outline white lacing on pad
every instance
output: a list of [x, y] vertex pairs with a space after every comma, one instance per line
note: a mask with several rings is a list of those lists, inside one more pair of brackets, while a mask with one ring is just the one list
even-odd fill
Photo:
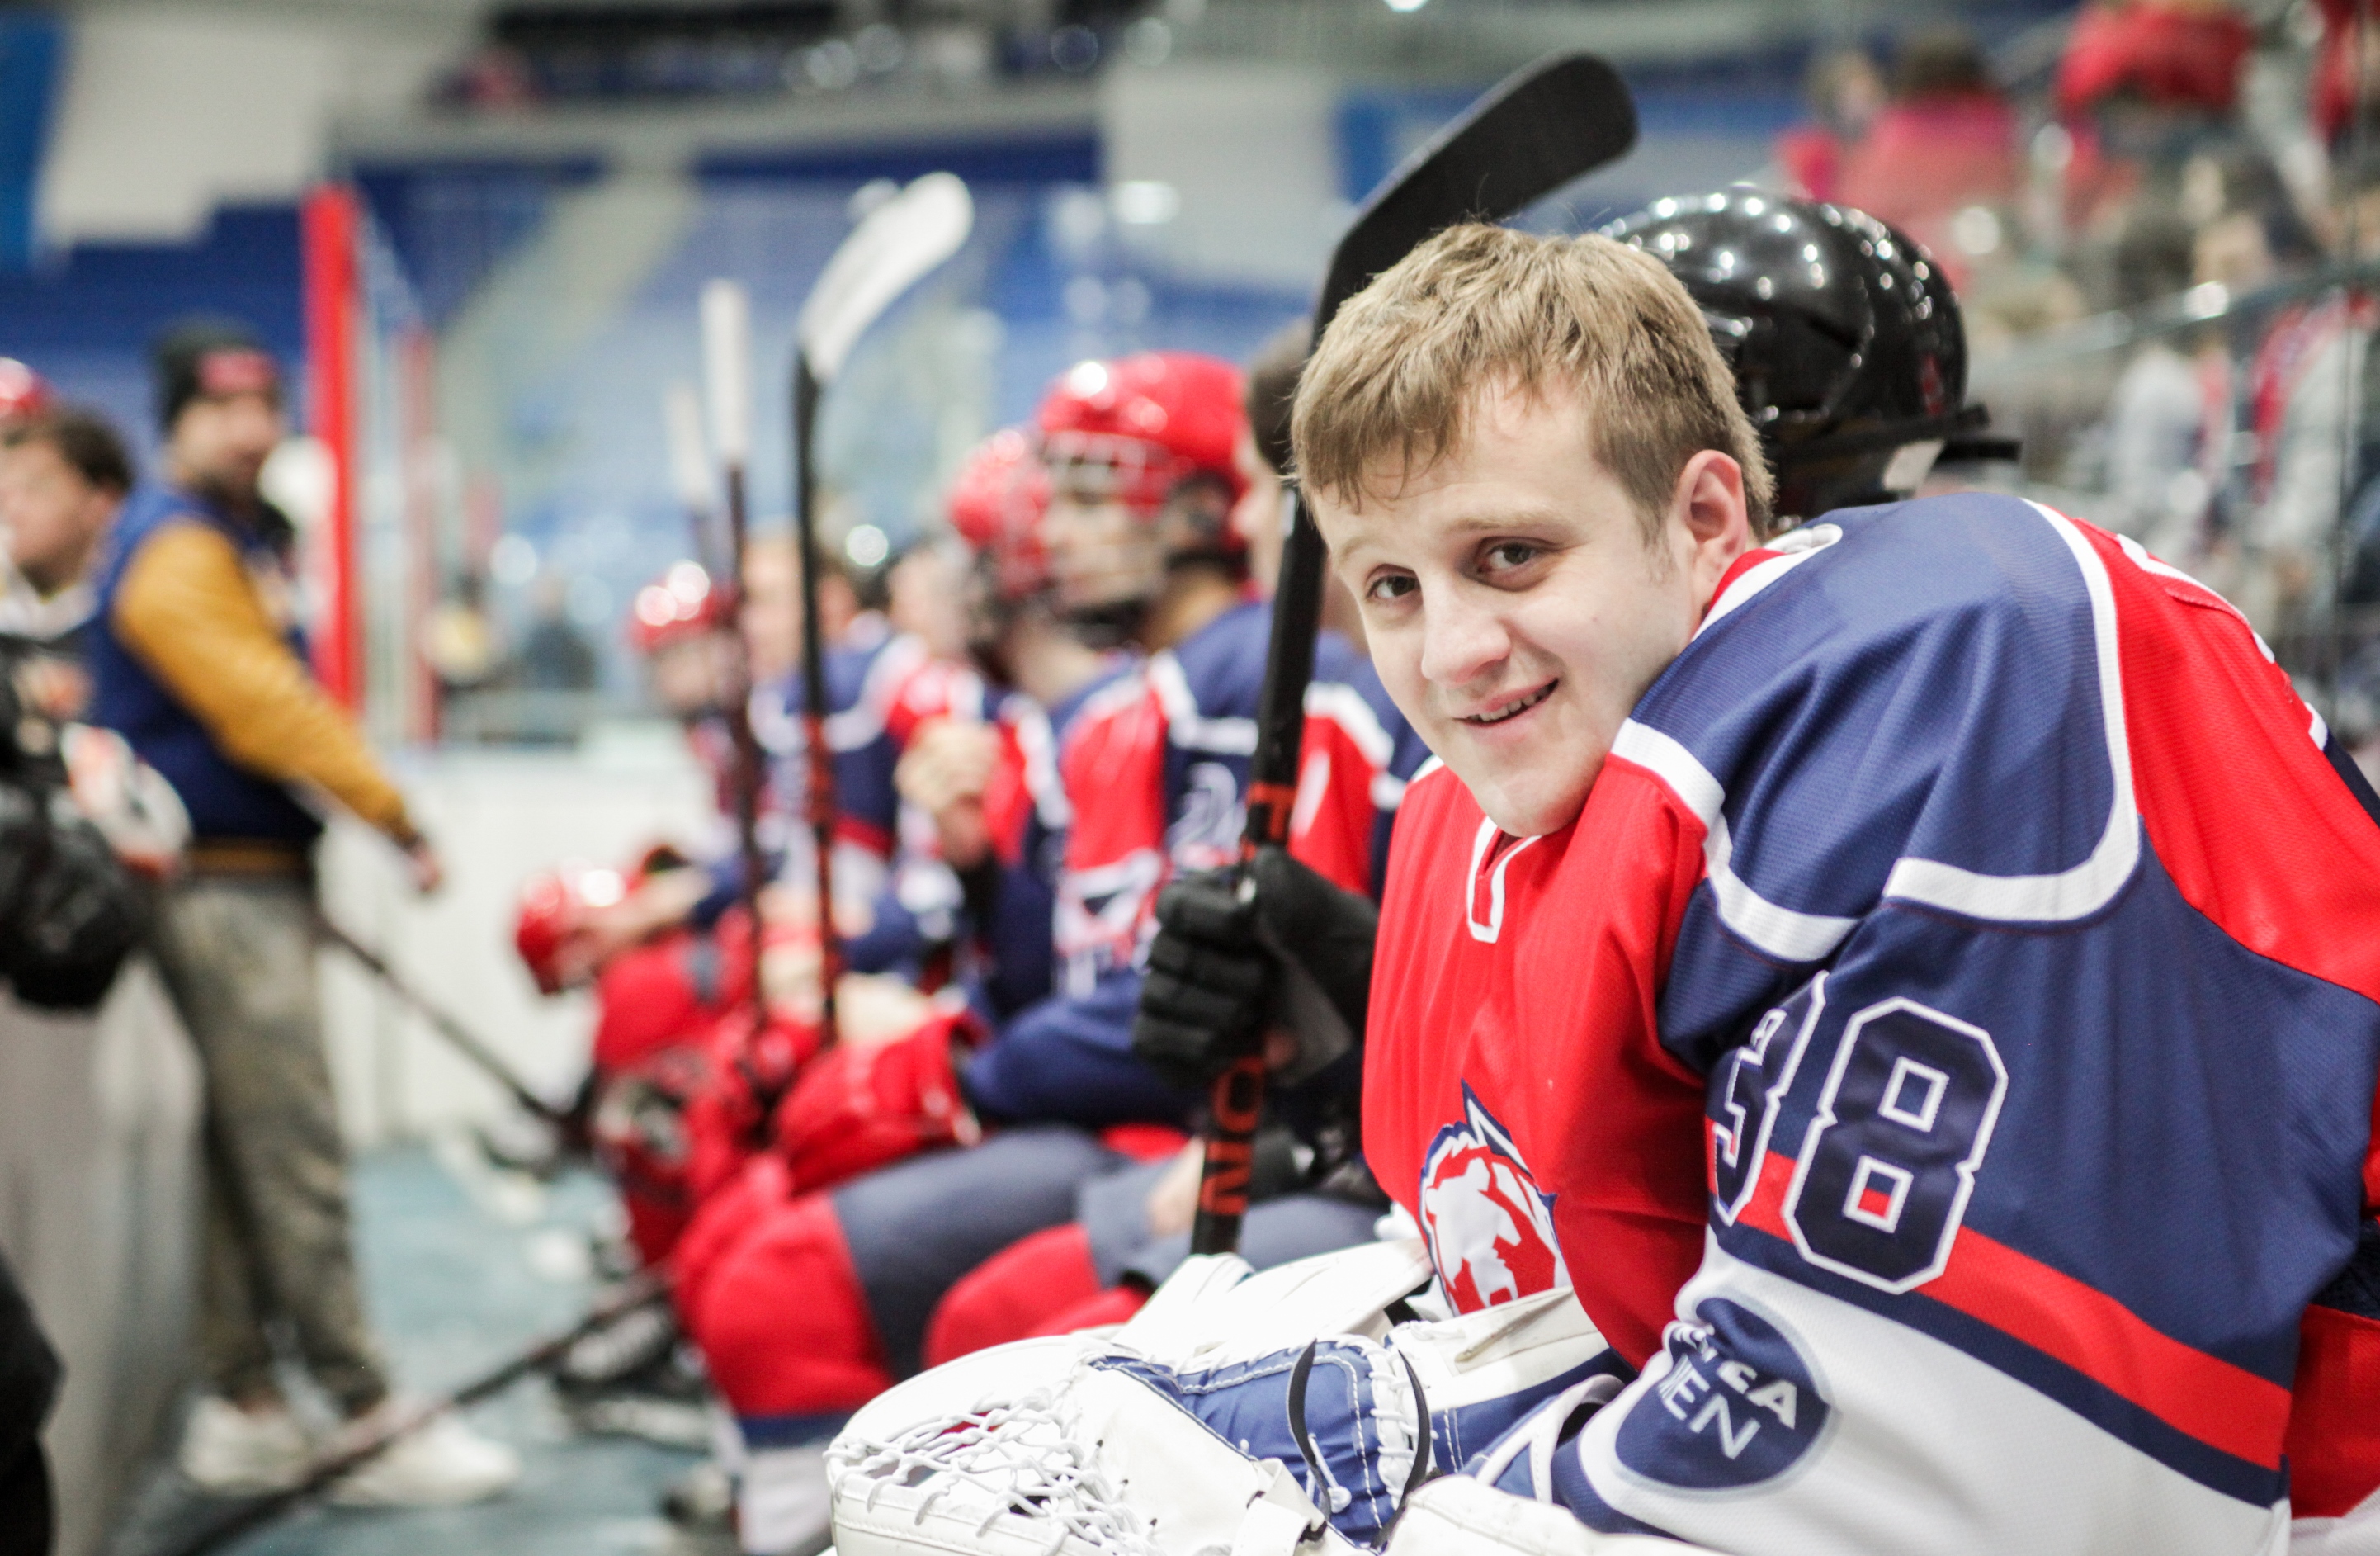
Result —
[[1002, 1516], [1013, 1513], [1049, 1528], [1048, 1556], [1057, 1556], [1070, 1536], [1094, 1550], [1118, 1556], [1161, 1556], [1147, 1527], [1133, 1517], [1095, 1462], [1091, 1448], [1076, 1436], [1076, 1420], [1061, 1411], [1050, 1392], [1036, 1391], [1014, 1401], [980, 1404], [971, 1411], [928, 1420], [883, 1440], [844, 1436], [828, 1453], [828, 1463], [841, 1496], [850, 1493], [845, 1476], [866, 1477], [870, 1482], [862, 1505], [872, 1512], [880, 1493], [889, 1486], [927, 1487], [911, 1514], [917, 1524], [962, 1481], [984, 1495], [989, 1502], [974, 1532], [980, 1538]]

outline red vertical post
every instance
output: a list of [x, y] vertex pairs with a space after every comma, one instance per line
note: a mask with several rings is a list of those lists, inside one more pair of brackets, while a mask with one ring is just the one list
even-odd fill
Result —
[[443, 592], [440, 537], [442, 481], [434, 428], [434, 345], [428, 328], [417, 323], [407, 327], [396, 341], [401, 402], [399, 439], [404, 468], [407, 566], [407, 602], [402, 649], [407, 681], [407, 737], [416, 742], [434, 742], [440, 734], [440, 686], [428, 650], [428, 635]]
[[362, 682], [360, 615], [356, 583], [358, 212], [354, 191], [344, 184], [325, 183], [310, 189], [301, 208], [301, 240], [309, 391], [309, 430], [329, 455], [331, 484], [323, 533], [317, 538], [322, 560], [322, 614], [312, 638], [315, 674], [326, 689], [350, 710], [359, 709]]

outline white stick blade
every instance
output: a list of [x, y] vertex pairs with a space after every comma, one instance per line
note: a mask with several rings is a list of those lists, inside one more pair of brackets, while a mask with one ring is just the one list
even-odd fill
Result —
[[670, 382], [665, 390], [663, 410], [673, 482], [682, 505], [691, 512], [708, 511], [712, 500], [712, 481], [704, 438], [699, 400], [693, 386], [683, 380]]
[[973, 210], [966, 186], [954, 174], [934, 173], [921, 176], [863, 220], [834, 252], [804, 308], [797, 328], [802, 350], [815, 379], [822, 384], [832, 381], [863, 332], [905, 292], [955, 254], [971, 231]]
[[706, 284], [700, 298], [700, 309], [708, 400], [714, 450], [722, 465], [740, 467], [747, 463], [751, 439], [750, 338], [748, 298], [744, 286], [733, 280], [716, 279]]

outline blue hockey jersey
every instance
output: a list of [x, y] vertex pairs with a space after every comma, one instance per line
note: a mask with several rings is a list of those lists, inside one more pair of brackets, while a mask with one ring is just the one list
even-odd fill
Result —
[[1737, 1553], [2272, 1551], [2288, 1538], [2290, 1430], [2301, 1318], [2352, 1257], [2372, 1195], [2367, 1168], [2380, 1030], [2380, 834], [2323, 755], [2324, 731], [2235, 611], [2132, 544], [2013, 498], [1970, 494], [1837, 515], [1738, 565], [1694, 641], [1637, 704], [1576, 822], [1539, 839], [1500, 835], [1450, 772], [1415, 783], [1400, 825], [1374, 992], [1365, 1137], [1378, 1175], [1424, 1226], [1450, 1292], [1475, 1306], [1566, 1282], [1642, 1377], [1554, 1460], [1551, 1491], [1597, 1528], [1658, 1530]]

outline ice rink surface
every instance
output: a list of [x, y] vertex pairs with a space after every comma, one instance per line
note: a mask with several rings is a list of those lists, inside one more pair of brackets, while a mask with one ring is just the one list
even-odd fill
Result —
[[[403, 1147], [373, 1151], [357, 1161], [353, 1188], [360, 1258], [372, 1317], [403, 1388], [417, 1394], [446, 1391], [577, 1319], [595, 1289], [586, 1255], [588, 1236], [613, 1213], [609, 1190], [590, 1175], [572, 1174], [542, 1187], [522, 1177], [492, 1175], [467, 1150]], [[542, 1380], [524, 1382], [469, 1413], [474, 1427], [521, 1450], [527, 1473], [511, 1493], [479, 1507], [397, 1512], [311, 1508], [223, 1548], [228, 1556], [713, 1556], [731, 1549], [679, 1534], [658, 1513], [660, 1495], [698, 1455], [627, 1439], [575, 1434]], [[157, 1556], [220, 1515], [227, 1504], [199, 1497], [161, 1460], [110, 1549], [111, 1556]]]

